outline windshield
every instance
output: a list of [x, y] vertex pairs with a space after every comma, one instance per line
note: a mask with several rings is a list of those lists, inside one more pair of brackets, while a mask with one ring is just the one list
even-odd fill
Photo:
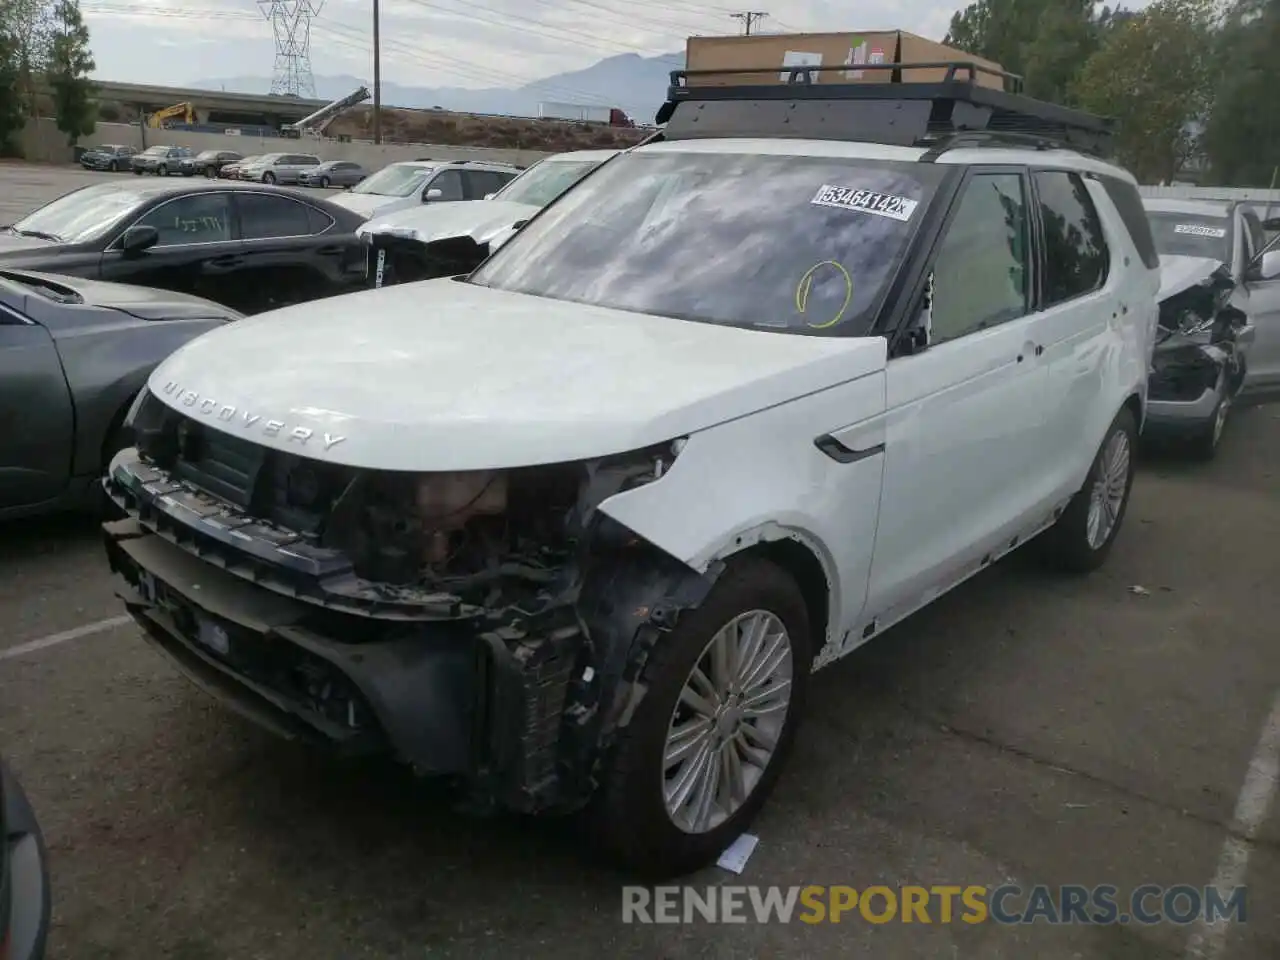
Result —
[[154, 156], [166, 154], [169, 148], [164, 146], [152, 146], [143, 151], [143, 155], [149, 155]]
[[41, 236], [63, 242], [82, 242], [100, 236], [141, 204], [143, 198], [132, 191], [120, 188], [112, 184], [88, 187], [72, 192], [45, 205], [12, 225], [11, 230], [17, 233]]
[[217, 159], [219, 155], [219, 151], [213, 150], [206, 150], [208, 151], [203, 151], [197, 155], [197, 159]]
[[472, 275], [470, 282], [533, 295], [711, 323], [830, 336], [866, 335], [879, 301], [903, 259], [903, 255], [945, 170], [933, 165], [856, 159], [657, 151], [619, 155], [528, 224]]
[[535, 206], [540, 208], [547, 205], [603, 161], [599, 160], [565, 161], [545, 160], [514, 179], [494, 197], [498, 199]]
[[1161, 255], [1176, 256], [1207, 257], [1230, 263], [1232, 258], [1232, 245], [1230, 233], [1231, 221], [1228, 217], [1164, 212], [1149, 212], [1149, 219], [1157, 252]]
[[395, 197], [408, 197], [416, 191], [434, 171], [431, 167], [391, 165], [374, 174], [352, 188], [349, 192], [360, 194], [372, 194]]

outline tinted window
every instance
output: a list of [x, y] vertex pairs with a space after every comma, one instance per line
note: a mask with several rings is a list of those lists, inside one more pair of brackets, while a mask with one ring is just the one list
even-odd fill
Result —
[[237, 195], [241, 222], [241, 230], [243, 239], [256, 239], [303, 236], [312, 233], [307, 214], [307, 209], [303, 204], [284, 197], [248, 193]]
[[138, 225], [154, 226], [160, 234], [158, 245], [169, 245], [226, 241], [231, 239], [229, 198], [225, 193], [201, 193], [171, 200], [152, 210], [138, 221]]
[[1232, 221], [1229, 217], [1198, 214], [1184, 214], [1160, 211], [1150, 213], [1149, 218], [1156, 248], [1161, 255], [1170, 256], [1210, 257], [1226, 263], [1231, 262], [1233, 240], [1231, 235]]
[[1109, 255], [1098, 215], [1082, 178], [1077, 174], [1060, 171], [1039, 171], [1034, 174], [1045, 238], [1043, 299], [1046, 307], [1089, 293], [1099, 288], [1106, 280]]
[[1250, 260], [1262, 252], [1266, 245], [1266, 236], [1260, 219], [1254, 211], [1246, 209], [1241, 212], [1251, 250], [1250, 255]]
[[314, 166], [319, 164], [318, 158], [313, 156], [299, 155], [295, 155], [286, 158], [284, 162], [291, 165], [306, 166]]
[[495, 172], [487, 171], [469, 171], [467, 175], [471, 186], [471, 195], [473, 199], [480, 199], [491, 193], [495, 193], [502, 188], [509, 179]]
[[1159, 259], [1145, 208], [1143, 206], [1141, 196], [1133, 184], [1115, 177], [1098, 177], [1116, 208], [1133, 242], [1144, 265], [1151, 269], [1159, 266]]
[[1026, 315], [1028, 307], [1028, 216], [1022, 177], [1016, 174], [975, 175], [965, 187], [934, 264], [930, 343], [945, 342]]
[[306, 210], [309, 228], [308, 233], [313, 235], [321, 233], [328, 229], [334, 222], [333, 218], [328, 214], [316, 208], [307, 205]]
[[431, 181], [428, 187], [428, 191], [437, 189], [441, 191], [441, 195], [437, 199], [441, 201], [459, 201], [464, 199], [462, 175], [459, 170], [447, 170], [442, 172]]
[[671, 151], [621, 155], [563, 195], [500, 248], [472, 278], [477, 283], [538, 296], [697, 321], [799, 334], [834, 336], [864, 336], [945, 171], [940, 165], [851, 159]]

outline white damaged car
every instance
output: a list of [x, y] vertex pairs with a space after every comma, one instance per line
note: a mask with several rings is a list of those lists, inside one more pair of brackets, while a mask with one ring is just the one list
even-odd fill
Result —
[[[779, 776], [804, 712], [809, 677], [1028, 541], [1063, 569], [1087, 572], [1105, 561], [1125, 521], [1156, 320], [1157, 261], [1133, 177], [1100, 159], [1050, 144], [938, 133], [940, 109], [891, 111], [892, 125], [875, 125], [864, 83], [857, 98], [833, 99], [830, 122], [805, 132], [803, 115], [764, 138], [770, 110], [717, 114], [729, 101], [722, 86], [695, 126], [678, 105], [660, 138], [616, 156], [544, 210], [470, 276], [389, 286], [249, 318], [183, 347], [157, 370], [129, 418], [137, 446], [114, 458], [105, 487], [128, 516], [105, 527], [107, 550], [125, 602], [153, 642], [203, 687], [280, 734], [394, 756], [420, 773], [450, 779], [470, 803], [536, 812], [579, 811], [602, 849], [639, 872], [670, 876], [710, 862], [749, 825]], [[1100, 133], [1095, 118], [1054, 107], [1053, 119]], [[834, 130], [862, 130], [863, 141], [828, 140]], [[751, 136], [729, 135], [736, 117], [752, 123]], [[890, 107], [908, 85], [884, 84]]]
[[466, 273], [478, 266], [497, 246], [575, 183], [617, 154], [618, 150], [589, 150], [555, 155], [539, 161], [482, 202], [463, 204], [431, 204], [380, 215], [362, 224], [357, 231], [369, 249], [368, 284], [375, 288], [395, 283]]

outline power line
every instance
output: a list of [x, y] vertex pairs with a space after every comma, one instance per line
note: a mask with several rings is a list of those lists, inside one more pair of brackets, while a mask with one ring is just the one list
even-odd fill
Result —
[[745, 11], [729, 14], [730, 17], [742, 21], [744, 25], [744, 35], [750, 35], [752, 31], [752, 25], [766, 18], [770, 14], [762, 11]]
[[275, 43], [275, 54], [272, 83], [270, 93], [310, 98], [315, 98], [315, 88], [310, 56], [311, 20], [318, 15], [325, 0], [258, 0], [259, 7], [272, 25]]

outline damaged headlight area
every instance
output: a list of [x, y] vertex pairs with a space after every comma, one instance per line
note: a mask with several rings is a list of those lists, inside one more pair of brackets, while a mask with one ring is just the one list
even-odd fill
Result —
[[365, 233], [363, 237], [368, 257], [367, 285], [374, 288], [415, 281], [470, 273], [490, 255], [488, 244], [477, 241], [468, 236], [452, 237], [426, 242], [415, 229], [389, 227], [377, 232]]
[[107, 480], [108, 490], [122, 507], [171, 538], [270, 588], [347, 611], [413, 618], [462, 619], [497, 615], [514, 608], [531, 614], [571, 595], [600, 503], [617, 492], [659, 479], [677, 455], [683, 440], [597, 460], [501, 470], [435, 473], [401, 473], [339, 466], [256, 445], [178, 413], [154, 398], [145, 397], [128, 418], [138, 453], [135, 462], [117, 462]]
[[1157, 401], [1192, 402], [1218, 386], [1225, 366], [1231, 362], [1233, 354], [1227, 346], [1233, 339], [1233, 332], [1243, 321], [1242, 313], [1228, 304], [1235, 285], [1226, 266], [1222, 265], [1205, 276], [1201, 281], [1165, 298], [1160, 304], [1158, 333], [1152, 359], [1152, 374], [1149, 381], [1150, 399]]

